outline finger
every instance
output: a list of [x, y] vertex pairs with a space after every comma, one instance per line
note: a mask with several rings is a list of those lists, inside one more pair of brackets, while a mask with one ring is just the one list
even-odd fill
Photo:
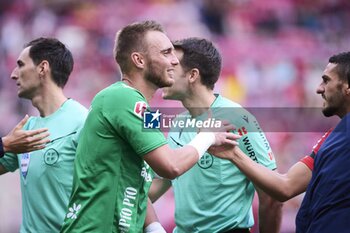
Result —
[[40, 150], [45, 148], [47, 146], [45, 145], [42, 145], [34, 147], [35, 149], [33, 150]]
[[234, 146], [239, 146], [239, 143], [237, 141], [233, 140], [226, 139], [224, 142], [226, 144], [228, 144]]
[[230, 121], [226, 120], [221, 120], [222, 124], [225, 125], [229, 125], [230, 123]]
[[239, 134], [230, 133], [226, 133], [225, 136], [227, 139], [236, 140], [241, 138], [243, 136], [237, 135]]
[[20, 129], [22, 129], [25, 124], [29, 118], [28, 114], [26, 114], [24, 118], [17, 124], [15, 128]]
[[223, 131], [228, 132], [228, 131], [232, 131], [236, 128], [231, 124], [227, 125], [224, 125], [223, 127]]
[[237, 129], [237, 127], [235, 125], [231, 124], [230, 125], [231, 128], [227, 131], [233, 131]]
[[212, 132], [225, 132], [232, 131], [234, 130], [234, 126], [231, 124], [224, 125], [223, 122], [219, 128], [214, 128], [213, 127]]
[[28, 145], [32, 146], [36, 145], [49, 143], [51, 140], [48, 138], [46, 137], [50, 134], [49, 133], [45, 133], [45, 134], [39, 136], [35, 136], [27, 139]]
[[[27, 134], [28, 136], [36, 136], [36, 137], [41, 137], [42, 139], [43, 137], [47, 137], [49, 134], [47, 131], [48, 131], [48, 128], [41, 128], [42, 129], [30, 130], [30, 131], [27, 131]], [[44, 134], [44, 132], [47, 132], [47, 133]], [[46, 135], [46, 136], [43, 136], [43, 135]], [[48, 135], [45, 134], [48, 134]]]
[[46, 145], [35, 145], [37, 146], [33, 146], [27, 149], [28, 153], [29, 152], [42, 149], [46, 147]]
[[30, 146], [33, 146], [44, 145], [50, 142], [51, 140], [47, 138], [45, 138], [38, 141], [35, 141], [31, 143], [30, 142]]

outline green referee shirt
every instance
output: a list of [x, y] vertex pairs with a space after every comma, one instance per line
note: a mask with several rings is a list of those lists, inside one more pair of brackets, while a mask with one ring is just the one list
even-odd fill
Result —
[[51, 142], [44, 149], [18, 155], [7, 153], [4, 157], [0, 159], [0, 163], [9, 171], [14, 171], [20, 167], [20, 175], [22, 198], [22, 218], [21, 233], [52, 233], [59, 232], [62, 225], [71, 191], [73, 176], [74, 161], [79, 135], [87, 114], [87, 109], [77, 102], [69, 98], [56, 112], [49, 116], [45, 117], [31, 117], [23, 128], [27, 130], [31, 130], [45, 127], [49, 129]]

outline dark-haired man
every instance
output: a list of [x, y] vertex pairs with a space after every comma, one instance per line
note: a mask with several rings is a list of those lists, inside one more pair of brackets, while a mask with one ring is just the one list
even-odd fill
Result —
[[283, 201], [287, 200], [305, 191], [306, 193], [296, 219], [296, 233], [320, 233], [337, 232], [344, 233], [349, 232], [350, 225], [349, 221], [350, 217], [350, 213], [349, 209], [350, 203], [350, 174], [349, 170], [350, 164], [350, 148], [349, 144], [350, 138], [350, 113], [350, 52], [346, 52], [331, 56], [322, 76], [322, 81], [316, 91], [324, 100], [322, 113], [327, 117], [335, 115], [340, 117], [341, 120], [336, 127], [328, 132], [322, 137], [314, 148], [312, 154], [303, 159], [290, 168], [287, 174], [280, 175], [269, 171], [248, 159], [245, 154], [236, 147], [231, 150], [227, 150], [223, 152], [216, 153], [216, 155], [230, 160], [259, 187], [268, 193]]
[[[175, 217], [176, 227], [173, 233], [198, 232], [233, 232], [242, 233], [249, 232], [254, 223], [252, 211], [252, 202], [255, 191], [253, 183], [236, 167], [226, 160], [217, 158], [207, 151], [200, 161], [186, 173], [171, 181], [173, 187], [175, 200]], [[228, 120], [237, 127], [237, 131], [242, 137], [239, 141], [239, 147], [257, 162], [265, 166], [267, 170], [276, 170], [276, 164], [270, 146], [255, 117], [238, 104], [214, 92], [214, 86], [220, 76], [221, 68], [221, 55], [212, 42], [201, 38], [187, 38], [174, 42], [175, 52], [180, 62], [179, 66], [175, 70], [173, 86], [163, 88], [163, 99], [180, 100], [187, 111], [180, 117], [195, 120], [207, 119], [208, 109], [211, 113], [211, 118]], [[257, 188], [259, 199], [259, 228], [261, 233], [275, 233], [279, 232], [281, 216], [281, 204]], [[196, 134], [196, 129], [184, 128], [172, 128], [168, 135], [169, 145], [174, 148], [179, 148], [191, 141]], [[151, 200], [154, 200], [171, 184], [164, 179], [160, 181], [155, 180], [150, 193]], [[161, 186], [159, 194], [157, 186]]]
[[20, 176], [22, 196], [22, 222], [20, 233], [39, 232], [59, 232], [63, 221], [71, 190], [73, 175], [73, 165], [79, 134], [87, 114], [87, 109], [77, 102], [64, 96], [63, 89], [73, 68], [73, 58], [71, 53], [63, 43], [53, 38], [38, 38], [25, 45], [17, 60], [17, 65], [12, 72], [11, 76], [18, 88], [17, 94], [21, 98], [28, 99], [39, 112], [40, 116], [36, 117], [30, 117], [24, 126], [23, 130], [33, 130], [45, 127], [50, 133], [50, 142], [46, 144], [45, 148], [31, 152], [14, 154], [8, 152], [0, 160], [0, 174], [20, 169]]
[[28, 120], [30, 116], [26, 115], [8, 134], [0, 138], [0, 158], [3, 157], [6, 152], [18, 153], [22, 153], [42, 149], [44, 148], [46, 143], [50, 141], [47, 137], [49, 136], [48, 129], [46, 128], [39, 129], [33, 130], [24, 130], [22, 129]]

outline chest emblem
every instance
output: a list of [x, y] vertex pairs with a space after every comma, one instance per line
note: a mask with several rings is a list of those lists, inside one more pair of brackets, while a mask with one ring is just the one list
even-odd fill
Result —
[[54, 149], [51, 148], [47, 150], [44, 155], [44, 160], [45, 164], [50, 165], [50, 166], [55, 164], [55, 162], [56, 164], [59, 158], [59, 153]]
[[207, 169], [211, 167], [213, 165], [214, 159], [212, 155], [208, 153], [205, 153], [199, 161], [197, 162], [198, 166], [202, 168], [203, 169]]

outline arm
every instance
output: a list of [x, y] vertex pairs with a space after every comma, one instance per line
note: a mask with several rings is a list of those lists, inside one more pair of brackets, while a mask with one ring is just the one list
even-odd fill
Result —
[[175, 149], [171, 149], [168, 145], [164, 145], [148, 153], [144, 156], [144, 160], [149, 164], [156, 173], [162, 177], [169, 179], [173, 179], [182, 174], [193, 166], [199, 159], [198, 153], [194, 147], [190, 146], [184, 146], [183, 148]]
[[167, 179], [160, 179], [157, 178], [153, 179], [151, 187], [149, 191], [148, 195], [152, 203], [153, 203], [159, 199], [166, 191], [168, 191], [171, 186], [171, 181]]
[[153, 206], [149, 198], [148, 200], [147, 207], [147, 211], [144, 226], [144, 232], [147, 233], [166, 233], [166, 232], [162, 226], [160, 224], [157, 216]]
[[20, 153], [27, 152], [44, 148], [46, 143], [50, 141], [47, 137], [49, 136], [48, 129], [40, 129], [27, 131], [22, 129], [29, 117], [27, 114], [6, 136], [2, 137], [3, 151], [6, 152]]
[[258, 194], [259, 202], [259, 232], [262, 233], [276, 233], [280, 232], [282, 215], [282, 208], [283, 204], [281, 202], [277, 201], [259, 189], [256, 189]]
[[239, 148], [234, 148], [234, 156], [226, 150], [226, 152], [220, 154], [225, 158], [230, 159], [242, 172], [246, 174], [249, 179], [257, 186], [273, 197], [280, 201], [286, 201], [301, 193], [305, 192], [308, 185], [311, 179], [313, 166], [314, 157], [318, 152], [323, 143], [334, 129], [330, 129], [319, 139], [313, 149], [311, 154], [295, 164], [288, 170], [286, 174], [280, 174], [271, 171], [263, 166], [259, 165], [247, 158]]
[[201, 157], [207, 150], [211, 145], [215, 145], [219, 148], [229, 145], [233, 146], [237, 145], [236, 140], [241, 137], [233, 133], [226, 132], [232, 130], [233, 126], [229, 125], [225, 126], [223, 132], [219, 132], [213, 133], [202, 132], [196, 135], [192, 141], [187, 145], [181, 148], [175, 149], [171, 149], [168, 145], [164, 145], [157, 148], [149, 153], [145, 154], [144, 159], [152, 168], [157, 174], [164, 178], [173, 179], [179, 176], [191, 168]]
[[211, 147], [211, 153], [212, 153], [221, 158], [230, 160], [233, 163], [254, 183], [254, 185], [273, 197], [274, 198], [280, 201], [286, 201], [303, 192], [305, 192], [307, 186], [311, 179], [312, 172], [303, 162], [298, 162], [290, 168], [286, 174], [280, 174], [269, 169], [257, 163], [252, 160], [246, 155], [237, 147], [228, 147], [223, 150], [218, 149], [214, 147]]
[[280, 201], [284, 201], [288, 200], [301, 193], [305, 191], [310, 180], [311, 180], [312, 172], [304, 163], [298, 162], [288, 170], [287, 174], [280, 174], [276, 172], [272, 171], [265, 167], [261, 165], [256, 163], [246, 156], [239, 148], [235, 147], [233, 150], [234, 152], [234, 156], [232, 156], [230, 160], [259, 188], [263, 190], [270, 195]]

